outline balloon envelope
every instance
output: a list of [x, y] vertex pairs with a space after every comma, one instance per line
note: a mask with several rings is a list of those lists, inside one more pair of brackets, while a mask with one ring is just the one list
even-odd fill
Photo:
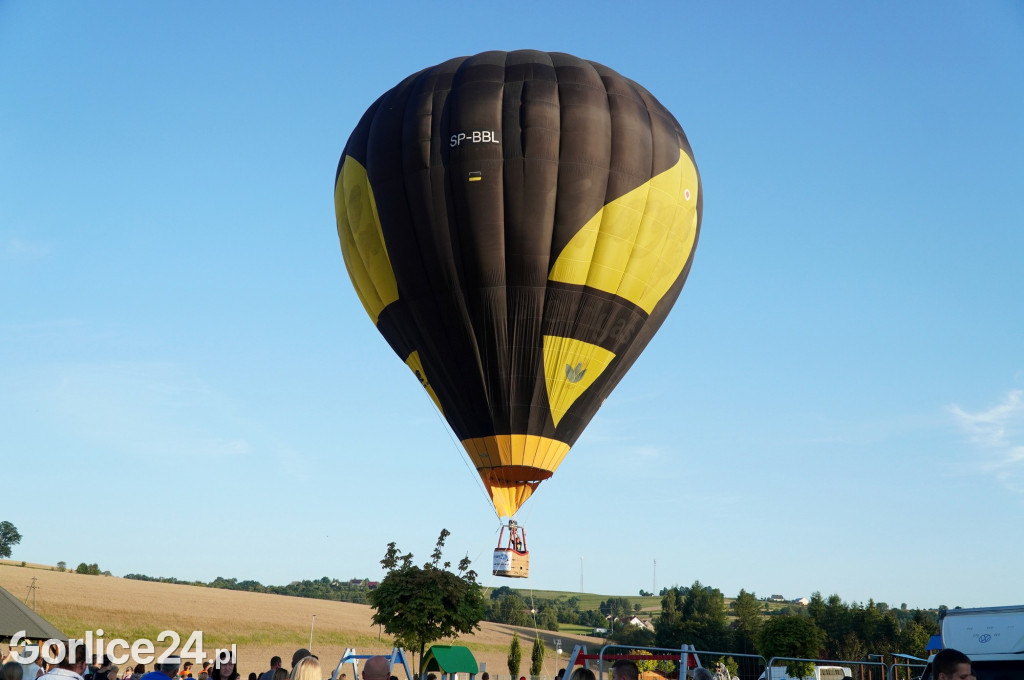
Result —
[[413, 74], [380, 97], [364, 114], [341, 155], [335, 185], [337, 228], [347, 269], [366, 312], [399, 357], [410, 367], [458, 436], [487, 487], [499, 516], [512, 516], [542, 480], [550, 477], [605, 399], [653, 336], [681, 291], [690, 268], [701, 222], [702, 187], [689, 143], [677, 120], [644, 88], [604, 66], [561, 53], [515, 51], [463, 56]]

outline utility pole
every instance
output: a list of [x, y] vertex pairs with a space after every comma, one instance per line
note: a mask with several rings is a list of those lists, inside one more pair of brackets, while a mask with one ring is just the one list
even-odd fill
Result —
[[309, 645], [308, 650], [312, 653], [313, 641], [313, 634], [315, 622], [316, 614], [312, 614]]
[[24, 601], [27, 606], [29, 598], [33, 599], [31, 607], [34, 611], [36, 608], [36, 600], [37, 584], [36, 586], [37, 579], [36, 577], [32, 577], [25, 600]]

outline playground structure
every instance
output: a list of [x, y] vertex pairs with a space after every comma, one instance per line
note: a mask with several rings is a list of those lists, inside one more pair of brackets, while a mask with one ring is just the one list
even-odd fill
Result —
[[[599, 680], [605, 680], [605, 673], [610, 671], [613, 663], [618, 660], [645, 661], [670, 661], [677, 664], [677, 680], [692, 680], [694, 669], [707, 668], [715, 680], [753, 680], [760, 676], [767, 680], [786, 679], [785, 668], [788, 662], [810, 662], [824, 670], [831, 671], [838, 666], [851, 669], [853, 680], [917, 680], [925, 668], [926, 660], [903, 654], [893, 654], [893, 664], [883, 663], [881, 655], [868, 655], [868, 661], [853, 661], [775, 657], [767, 659], [761, 655], [699, 650], [692, 645], [685, 644], [678, 648], [643, 647], [615, 644], [602, 646], [596, 653], [589, 653], [587, 645], [575, 645], [564, 670], [568, 679], [576, 665], [593, 669]], [[434, 645], [425, 652], [423, 662], [424, 673], [440, 673], [440, 680], [457, 680], [457, 675], [466, 674], [469, 680], [475, 680], [479, 669], [476, 659], [467, 647], [455, 645]], [[329, 680], [340, 680], [345, 666], [351, 666], [351, 676], [345, 680], [360, 680], [359, 661], [372, 658], [373, 654], [358, 654], [353, 647], [344, 652]], [[406, 680], [419, 680], [419, 676], [411, 672], [405, 649], [395, 647], [389, 655], [381, 655], [389, 660], [389, 674], [393, 675], [399, 665], [405, 670]], [[726, 667], [726, 658], [737, 664], [739, 672], [732, 674]], [[821, 680], [834, 680], [829, 676], [823, 672]], [[802, 680], [819, 680], [816, 674]], [[503, 676], [491, 673], [495, 680]]]
[[[360, 680], [359, 667], [359, 661], [373, 658], [376, 654], [357, 654], [355, 648], [347, 648], [330, 676], [330, 680], [338, 680], [342, 675], [342, 671], [345, 665], [350, 664], [352, 671], [351, 680]], [[411, 673], [406, 657], [405, 651], [401, 648], [395, 646], [390, 655], [381, 655], [389, 660], [389, 675], [393, 675], [395, 666], [400, 665], [404, 668], [407, 680], [415, 680], [416, 676]]]
[[[440, 680], [456, 680], [456, 674], [468, 674], [469, 680], [474, 680], [478, 669], [477, 661], [470, 650], [466, 646], [452, 645], [433, 645], [425, 652], [422, 665], [425, 673], [440, 673]], [[351, 668], [351, 680], [360, 680], [359, 661], [374, 658], [375, 654], [358, 654], [354, 648], [347, 648], [330, 676], [330, 680], [339, 680], [347, 663]], [[398, 666], [404, 668], [407, 680], [414, 680], [418, 677], [411, 673], [404, 648], [395, 647], [389, 655], [381, 655], [389, 660], [389, 675], [394, 675], [394, 669]]]
[[469, 675], [469, 680], [474, 680], [479, 668], [476, 660], [471, 651], [466, 646], [452, 645], [434, 645], [424, 654], [423, 665], [425, 673], [441, 673], [441, 680], [456, 680], [456, 674], [465, 673]]

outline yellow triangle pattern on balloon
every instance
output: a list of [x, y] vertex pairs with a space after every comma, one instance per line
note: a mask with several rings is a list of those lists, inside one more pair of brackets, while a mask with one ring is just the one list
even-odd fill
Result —
[[543, 352], [547, 393], [549, 405], [553, 421], [556, 426], [575, 401], [589, 388], [615, 358], [615, 354], [599, 346], [571, 338], [555, 336], [543, 336]]

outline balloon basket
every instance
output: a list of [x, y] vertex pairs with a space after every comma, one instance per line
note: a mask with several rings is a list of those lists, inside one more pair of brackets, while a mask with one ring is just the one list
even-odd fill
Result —
[[527, 578], [529, 574], [529, 554], [526, 543], [525, 529], [519, 526], [514, 520], [510, 520], [507, 525], [503, 525], [499, 537], [498, 544], [493, 554], [493, 562], [492, 575], [497, 576], [515, 578]]

